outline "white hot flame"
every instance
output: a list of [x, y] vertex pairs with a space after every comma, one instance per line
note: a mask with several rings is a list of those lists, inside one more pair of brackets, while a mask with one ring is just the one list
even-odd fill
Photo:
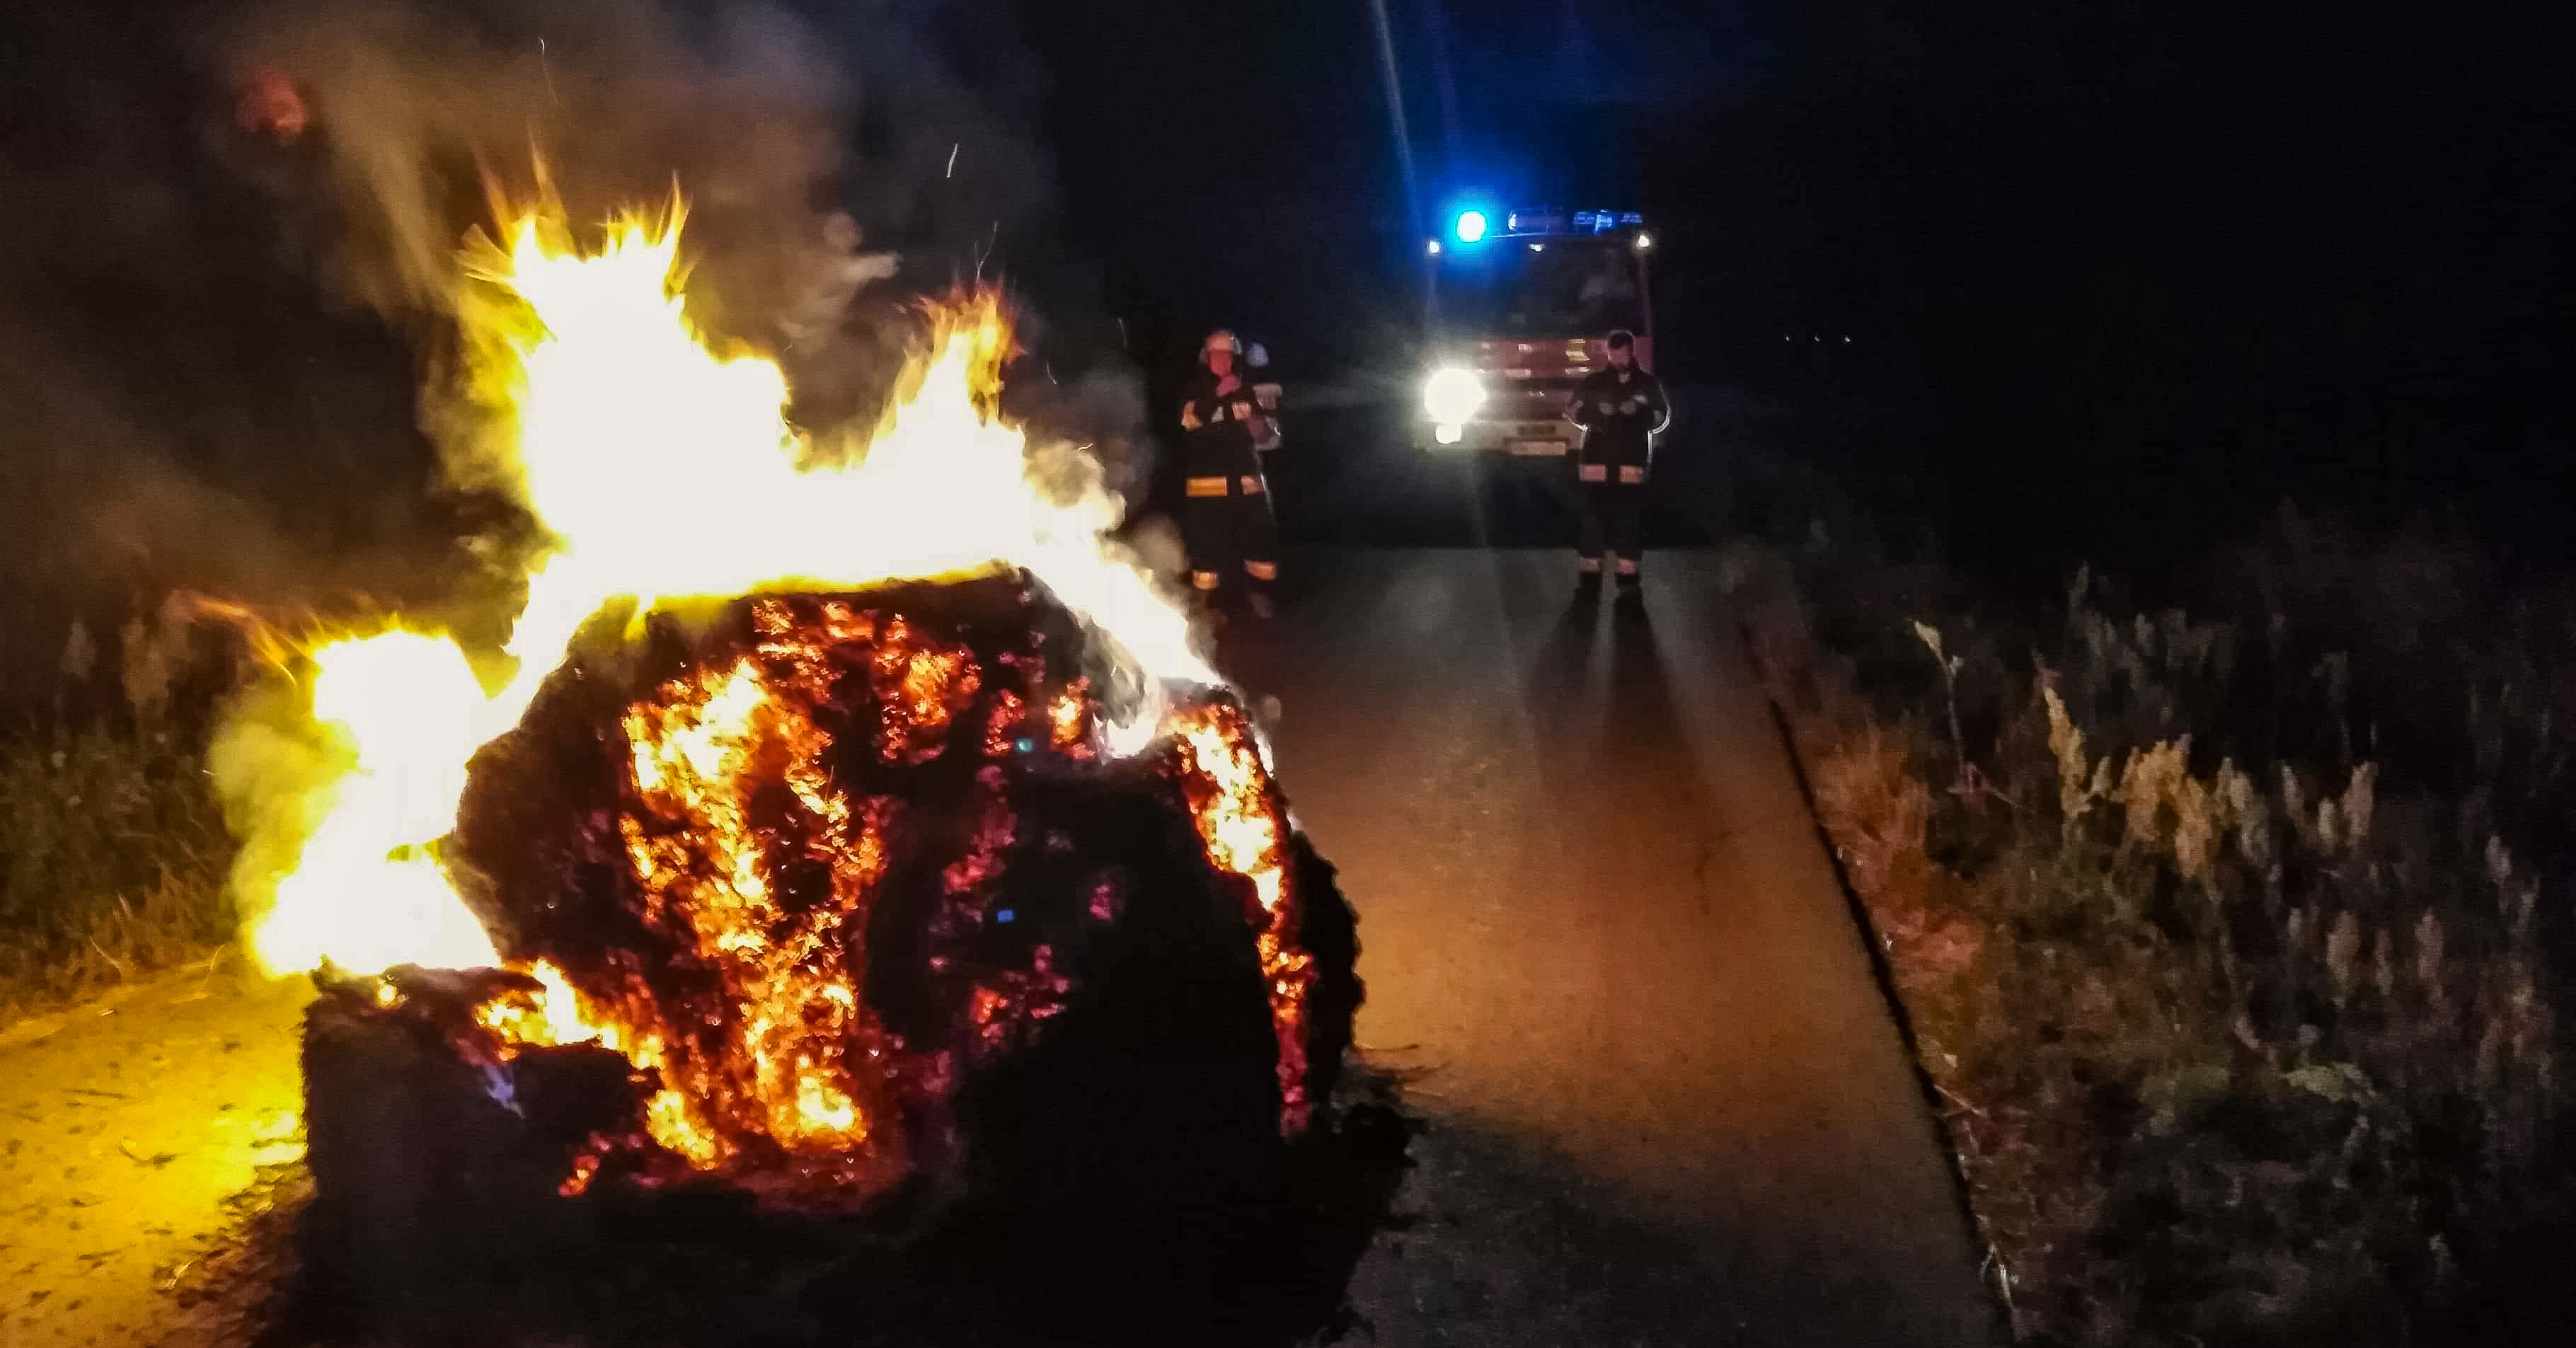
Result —
[[678, 223], [620, 222], [595, 253], [560, 245], [561, 226], [532, 214], [513, 230], [508, 254], [482, 277], [517, 302], [468, 307], [483, 393], [508, 407], [516, 434], [500, 475], [558, 542], [534, 572], [507, 646], [516, 673], [488, 690], [452, 639], [401, 630], [316, 647], [308, 734], [341, 746], [339, 772], [286, 783], [218, 749], [218, 778], [251, 832], [234, 883], [254, 921], [253, 949], [273, 973], [313, 968], [325, 959], [358, 973], [406, 962], [455, 967], [495, 963], [495, 951], [434, 860], [434, 843], [451, 831], [473, 752], [514, 726], [581, 626], [610, 602], [732, 597], [777, 588], [831, 589], [1022, 568], [1109, 637], [1149, 695], [1106, 739], [1115, 753], [1150, 743], [1164, 711], [1166, 683], [1217, 683], [1185, 611], [1110, 534], [1124, 505], [1096, 486], [1068, 503], [1031, 481], [1024, 436], [988, 410], [1007, 327], [994, 298], [979, 295], [944, 313], [917, 382], [852, 464], [823, 466], [784, 416], [788, 387], [769, 359], [713, 354], [686, 320], [676, 281]]

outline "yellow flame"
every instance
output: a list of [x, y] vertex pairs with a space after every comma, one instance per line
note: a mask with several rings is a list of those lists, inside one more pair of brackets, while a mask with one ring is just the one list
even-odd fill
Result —
[[1194, 814], [1210, 858], [1221, 868], [1252, 880], [1263, 913], [1276, 912], [1283, 895], [1286, 859], [1281, 824], [1268, 805], [1268, 779], [1256, 751], [1246, 738], [1229, 737], [1226, 726], [1211, 715], [1197, 715], [1181, 720], [1176, 730], [1189, 762], [1207, 784], [1209, 798]]
[[[788, 386], [771, 360], [713, 354], [682, 311], [676, 209], [663, 221], [619, 220], [594, 252], [572, 247], [562, 220], [541, 210], [518, 220], [477, 278], [491, 290], [462, 310], [482, 396], [503, 409], [500, 462], [483, 466], [545, 525], [556, 545], [532, 573], [506, 649], [516, 666], [499, 688], [486, 688], [453, 640], [402, 630], [315, 648], [309, 723], [293, 731], [341, 746], [332, 771], [281, 773], [249, 749], [219, 756], [218, 777], [248, 834], [236, 883], [262, 964], [278, 974], [332, 962], [362, 974], [406, 962], [455, 967], [494, 964], [493, 945], [446, 881], [433, 847], [452, 827], [472, 753], [516, 723], [581, 626], [611, 602], [725, 598], [776, 588], [844, 588], [1020, 567], [1111, 637], [1150, 693], [1127, 722], [1101, 731], [1112, 753], [1149, 744], [1164, 709], [1163, 682], [1215, 683], [1184, 610], [1108, 535], [1124, 505], [1095, 484], [1064, 497], [1031, 481], [1023, 436], [991, 411], [1009, 331], [996, 297], [976, 295], [937, 315], [932, 346], [860, 458], [825, 467], [783, 415]], [[817, 1090], [810, 1118], [837, 1119], [839, 1106]]]
[[347, 771], [327, 786], [330, 793], [296, 870], [278, 880], [270, 913], [254, 932], [254, 950], [264, 965], [278, 971], [315, 967], [326, 957], [355, 971], [372, 972], [403, 962], [465, 967], [496, 963], [490, 938], [452, 892], [428, 845], [452, 830], [468, 757], [481, 742], [472, 727], [487, 696], [457, 647], [449, 640], [397, 630], [328, 645], [313, 651], [312, 717], [349, 747]]
[[[828, 906], [796, 918], [781, 910], [774, 892], [762, 836], [752, 828], [749, 762], [768, 743], [786, 743], [805, 772], [819, 775], [818, 753], [825, 743], [810, 722], [774, 704], [756, 663], [749, 659], [672, 688], [678, 697], [670, 707], [631, 709], [627, 719], [633, 779], [646, 806], [681, 829], [650, 832], [633, 817], [621, 819], [630, 861], [651, 895], [649, 919], [686, 943], [747, 1015], [734, 1029], [733, 1058], [753, 1065], [748, 1091], [765, 1113], [767, 1135], [790, 1149], [846, 1150], [867, 1138], [867, 1121], [847, 1089], [834, 1052], [858, 1017], [847, 973], [814, 957], [844, 938], [840, 925], [858, 906]], [[853, 866], [873, 871], [875, 854], [847, 848], [835, 868], [836, 890], [846, 881], [863, 890], [875, 875], [848, 873]], [[826, 821], [847, 824], [845, 806]]]

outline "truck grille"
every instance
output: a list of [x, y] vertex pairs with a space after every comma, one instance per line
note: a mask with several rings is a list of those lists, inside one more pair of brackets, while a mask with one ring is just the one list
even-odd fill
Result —
[[1504, 381], [1494, 391], [1483, 410], [1483, 416], [1499, 420], [1522, 419], [1552, 419], [1561, 417], [1579, 381], [1570, 377], [1537, 377]]

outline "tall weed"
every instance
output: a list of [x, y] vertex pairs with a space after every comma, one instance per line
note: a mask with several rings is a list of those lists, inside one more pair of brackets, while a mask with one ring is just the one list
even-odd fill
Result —
[[[0, 739], [0, 1023], [33, 1008], [202, 956], [230, 941], [238, 926], [224, 884], [233, 849], [199, 755], [172, 695], [196, 634], [185, 620], [156, 614], [126, 630], [108, 714], [66, 714], [81, 699], [57, 696], [50, 721]], [[75, 623], [62, 664], [66, 691], [90, 683], [97, 652], [86, 631]]]
[[0, 1016], [204, 954], [232, 937], [236, 924], [223, 890], [231, 848], [206, 780], [192, 755], [156, 754], [137, 738], [105, 729], [0, 745]]
[[[2481, 1292], [2480, 1269], [2517, 1231], [2562, 1219], [2568, 1112], [2555, 1077], [2563, 966], [2551, 957], [2541, 814], [2570, 803], [2557, 771], [2555, 695], [2533, 619], [2475, 652], [2452, 640], [2433, 661], [2416, 654], [2448, 622], [2420, 557], [2375, 582], [2367, 558], [2276, 543], [2248, 568], [2258, 619], [2199, 623], [2180, 611], [2114, 613], [2081, 575], [2055, 618], [1999, 622], [1964, 608], [1889, 612], [1890, 592], [1779, 559], [1738, 560], [1757, 657], [1796, 729], [1825, 823], [1884, 945], [1948, 1123], [2017, 1336], [2036, 1343], [2167, 1344], [2421, 1341]], [[2447, 718], [2447, 736], [2410, 723]]]

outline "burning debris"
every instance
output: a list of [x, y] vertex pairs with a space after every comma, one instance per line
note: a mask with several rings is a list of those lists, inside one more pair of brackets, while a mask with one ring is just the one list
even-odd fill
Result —
[[246, 837], [234, 887], [255, 921], [251, 946], [272, 971], [304, 971], [326, 960], [362, 973], [410, 962], [462, 968], [491, 963], [492, 946], [435, 861], [475, 750], [513, 728], [584, 624], [612, 605], [639, 610], [782, 589], [827, 592], [906, 579], [963, 579], [1017, 569], [1098, 630], [1100, 672], [1143, 690], [1105, 730], [1110, 752], [1131, 752], [1155, 735], [1168, 692], [1222, 682], [1200, 657], [1187, 615], [1111, 534], [1124, 508], [1090, 481], [1040, 486], [1020, 432], [995, 416], [998, 371], [1011, 343], [998, 298], [977, 294], [936, 311], [928, 348], [884, 422], [858, 451], [813, 442], [785, 422], [786, 387], [776, 365], [754, 355], [717, 356], [689, 325], [678, 298], [678, 209], [663, 221], [620, 221], [597, 251], [583, 252], [563, 221], [540, 211], [470, 254], [478, 277], [462, 312], [477, 398], [495, 428], [468, 473], [520, 502], [551, 541], [521, 579], [525, 598], [503, 650], [472, 656], [452, 637], [402, 628], [320, 643], [309, 651], [310, 697], [236, 723], [213, 747], [213, 770]]
[[[478, 917], [530, 983], [477, 1008], [489, 1055], [504, 1063], [519, 1046], [597, 1041], [661, 1081], [644, 1114], [649, 1139], [602, 1139], [641, 1160], [855, 1197], [954, 1149], [944, 1108], [964, 1076], [1030, 1042], [1092, 986], [1129, 924], [1159, 920], [1136, 907], [1180, 899], [1236, 924], [1277, 1043], [1280, 1128], [1302, 1128], [1309, 1098], [1306, 1009], [1318, 973], [1303, 946], [1282, 807], [1240, 711], [1217, 699], [1171, 711], [1166, 744], [1130, 760], [1104, 757], [1087, 681], [1065, 665], [1079, 627], [1010, 579], [828, 598], [769, 597], [729, 606], [710, 633], [660, 621], [640, 646], [559, 670], [518, 727], [477, 756], [451, 851]], [[1140, 876], [1169, 891], [1139, 899]]]
[[519, 726], [476, 756], [447, 858], [510, 971], [395, 971], [333, 980], [310, 1020], [308, 1121], [320, 1208], [337, 1241], [399, 1288], [429, 1253], [488, 1247], [497, 1223], [560, 1226], [560, 1206], [725, 1191], [777, 1213], [867, 1216], [890, 1203], [974, 1214], [973, 1229], [1083, 1252], [1167, 1245], [1175, 1221], [1206, 1241], [1260, 1227], [1281, 1165], [1330, 1093], [1357, 1000], [1349, 911], [1289, 825], [1246, 718], [1221, 692], [1170, 709], [1154, 746], [1126, 759], [1103, 753], [1104, 711], [1083, 674], [1081, 623], [1016, 576], [830, 596], [769, 596], [649, 622], [641, 639], [588, 641], [539, 691]]
[[943, 1269], [966, 1284], [1209, 1307], [1321, 1284], [1297, 1275], [1302, 1175], [1348, 1135], [1327, 1107], [1358, 999], [1350, 912], [1289, 819], [1251, 722], [1200, 657], [1184, 610], [1111, 537], [1121, 506], [1082, 473], [1039, 473], [995, 397], [1009, 330], [989, 295], [937, 311], [930, 348], [863, 449], [814, 444], [787, 424], [775, 365], [709, 351], [681, 312], [674, 218], [620, 223], [594, 252], [542, 211], [471, 256], [477, 281], [457, 307], [492, 436], [474, 480], [509, 490], [547, 533], [504, 650], [403, 628], [314, 644], [292, 661], [311, 681], [244, 713], [216, 748], [216, 771], [246, 842], [236, 877], [260, 956], [277, 970], [320, 969], [305, 1047], [317, 1259], [340, 1296], [380, 1327], [502, 1271], [524, 1279], [712, 1201], [759, 1223], [853, 1222], [879, 1253], [839, 1267]]

